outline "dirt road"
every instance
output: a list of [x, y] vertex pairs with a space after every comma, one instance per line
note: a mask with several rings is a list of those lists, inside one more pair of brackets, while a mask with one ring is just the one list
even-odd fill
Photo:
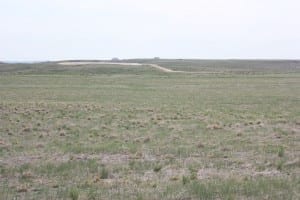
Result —
[[164, 72], [169, 73], [186, 73], [190, 74], [201, 73], [205, 73], [203, 72], [194, 72], [182, 71], [174, 70], [163, 67], [156, 64], [152, 64], [144, 63], [143, 64], [139, 63], [135, 63], [117, 62], [87, 62], [79, 61], [75, 61], [73, 62], [61, 62], [57, 64], [62, 65], [93, 65], [97, 64], [102, 65], [100, 64], [113, 65], [119, 65], [136, 66], [149, 66], [157, 69]]
[[76, 61], [72, 62], [61, 62], [57, 64], [64, 65], [93, 65], [98, 64], [117, 65], [138, 66], [142, 66], [142, 64], [138, 63], [130, 63], [114, 62], [85, 62], [79, 61]]

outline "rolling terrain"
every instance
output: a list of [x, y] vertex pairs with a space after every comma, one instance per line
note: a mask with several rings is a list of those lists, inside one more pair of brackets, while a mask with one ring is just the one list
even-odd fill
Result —
[[300, 60], [177, 60], [155, 59], [130, 59], [114, 63], [107, 61], [64, 61], [27, 64], [0, 64], [0, 199], [159, 199], [300, 199]]

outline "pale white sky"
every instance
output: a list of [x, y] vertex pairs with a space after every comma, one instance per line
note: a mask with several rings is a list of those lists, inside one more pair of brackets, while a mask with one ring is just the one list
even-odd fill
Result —
[[295, 0], [0, 0], [0, 60], [46, 60], [69, 59], [102, 59], [114, 57], [125, 58], [150, 57], [158, 56], [165, 58], [264, 58], [292, 59], [300, 58], [300, 0]]

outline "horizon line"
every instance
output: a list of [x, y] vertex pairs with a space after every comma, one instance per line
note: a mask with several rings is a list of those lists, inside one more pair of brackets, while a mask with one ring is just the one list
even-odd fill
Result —
[[104, 58], [92, 59], [94, 58], [86, 59], [75, 58], [59, 59], [42, 59], [32, 60], [28, 59], [22, 60], [23, 59], [17, 60], [19, 59], [13, 60], [0, 60], [0, 63], [10, 63], [8, 64], [17, 63], [34, 63], [51, 62], [70, 61], [110, 61], [115, 60], [113, 61], [132, 60], [220, 60], [218, 61], [227, 60], [242, 60], [257, 61], [261, 60], [262, 61], [300, 61], [300, 58], [191, 58], [172, 58], [156, 57], [142, 58], [137, 57], [133, 58], [122, 58], [114, 57], [112, 58]]

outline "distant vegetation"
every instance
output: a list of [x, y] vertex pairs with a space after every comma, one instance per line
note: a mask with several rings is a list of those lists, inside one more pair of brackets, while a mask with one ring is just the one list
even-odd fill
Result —
[[[235, 74], [259, 74], [282, 73], [291, 73], [300, 71], [300, 60], [188, 60], [180, 59], [176, 60], [162, 59], [156, 57], [153, 59], [140, 59], [120, 60], [114, 57], [111, 61], [134, 63], [156, 64], [171, 69], [192, 72], [222, 72], [226, 74], [234, 73]], [[146, 67], [121, 66], [105, 65], [92, 65], [77, 67], [57, 65], [58, 62], [43, 62], [45, 63], [22, 64], [9, 64], [1, 63], [0, 72], [11, 72], [24, 73], [28, 72], [32, 73], [61, 72], [63, 71], [72, 73], [79, 70], [82, 73], [92, 73], [99, 74], [103, 73], [105, 74], [110, 73], [112, 69], [116, 69], [117, 74], [119, 70], [124, 71], [124, 69], [129, 70], [134, 74], [135, 70], [138, 74], [141, 70], [145, 73], [150, 70], [148, 66]], [[64, 60], [63, 62], [81, 62], [85, 60]], [[88, 60], [91, 62], [101, 62], [104, 60]]]
[[115, 57], [111, 59], [113, 60], [111, 61], [119, 61], [119, 58]]

